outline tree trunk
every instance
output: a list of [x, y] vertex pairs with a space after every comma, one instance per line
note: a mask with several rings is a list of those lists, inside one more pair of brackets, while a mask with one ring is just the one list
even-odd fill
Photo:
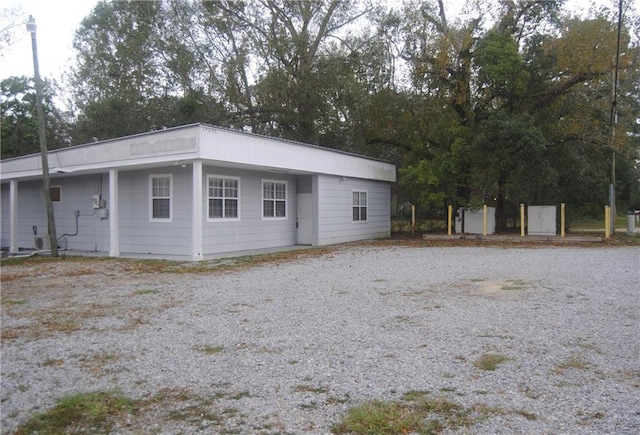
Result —
[[507, 212], [505, 204], [505, 200], [507, 179], [507, 175], [505, 172], [501, 172], [498, 182], [498, 191], [496, 209], [496, 232], [503, 232], [507, 230]]

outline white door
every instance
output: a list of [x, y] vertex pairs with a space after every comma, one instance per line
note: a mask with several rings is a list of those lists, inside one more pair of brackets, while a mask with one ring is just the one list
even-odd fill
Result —
[[313, 241], [313, 228], [312, 224], [313, 220], [313, 210], [312, 193], [298, 193], [297, 198], [297, 243], [303, 245], [311, 245]]

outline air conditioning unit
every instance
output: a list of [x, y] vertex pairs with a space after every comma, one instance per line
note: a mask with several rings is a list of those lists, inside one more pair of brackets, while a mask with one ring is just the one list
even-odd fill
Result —
[[44, 250], [51, 250], [49, 234], [45, 235], [35, 236], [34, 239], [34, 246], [35, 250], [39, 251]]

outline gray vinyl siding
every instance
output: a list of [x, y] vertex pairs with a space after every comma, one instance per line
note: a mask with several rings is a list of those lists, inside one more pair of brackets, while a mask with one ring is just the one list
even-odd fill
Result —
[[[98, 210], [94, 209], [92, 201], [94, 194], [100, 194], [102, 199], [108, 199], [108, 174], [96, 174], [85, 176], [79, 176], [61, 179], [51, 179], [51, 186], [61, 185], [61, 203], [53, 203], [56, 225], [56, 233], [59, 239], [59, 247], [82, 251], [109, 252], [109, 219], [101, 219]], [[77, 232], [76, 236], [76, 211], [80, 212], [78, 219]]]
[[[124, 253], [145, 254], [157, 254], [183, 256], [190, 255], [192, 231], [192, 176], [190, 168], [163, 167], [150, 170], [138, 171], [123, 171], [119, 173], [118, 187], [119, 195], [119, 234], [120, 252]], [[149, 178], [150, 174], [172, 174], [172, 218], [170, 222], [150, 221], [149, 216], [150, 199]]]
[[[360, 179], [344, 178], [334, 176], [318, 175], [318, 224], [317, 245], [324, 245], [376, 238], [390, 237], [390, 185], [386, 183]], [[354, 191], [367, 191], [367, 221], [353, 222], [352, 207], [352, 193]]]
[[[95, 193], [99, 193], [102, 185], [106, 178], [102, 179], [100, 174], [95, 175], [64, 178], [52, 178], [50, 184], [61, 188], [61, 202], [53, 202], [54, 218], [60, 247], [80, 251], [109, 251], [109, 225], [108, 220], [101, 220], [92, 206], [92, 198]], [[34, 245], [34, 237], [33, 226], [37, 226], [37, 234], [43, 236], [48, 232], [43, 190], [41, 181], [24, 181], [18, 183], [18, 248], [32, 249]], [[9, 206], [9, 184], [2, 184], [2, 247], [8, 247], [10, 243]], [[76, 235], [76, 223], [75, 210], [80, 212]], [[107, 187], [103, 187], [102, 198], [108, 197]]]
[[10, 196], [9, 183], [1, 183], [0, 188], [0, 247], [4, 249], [8, 249], [10, 245]]
[[[296, 245], [296, 177], [273, 173], [238, 170], [233, 170], [210, 166], [203, 166], [204, 215], [203, 222], [203, 253], [207, 255], [228, 252]], [[208, 221], [208, 196], [207, 175], [240, 177], [239, 220], [220, 220]], [[286, 219], [263, 219], [262, 212], [262, 184], [263, 180], [287, 181], [287, 202]]]
[[[29, 181], [18, 183], [18, 192], [17, 247], [20, 249], [33, 249], [34, 245], [34, 235], [32, 227], [37, 225], [38, 235], [46, 235], [47, 231], [47, 220], [44, 202], [42, 181]], [[2, 248], [9, 248], [10, 244], [10, 185], [6, 183], [2, 185]]]

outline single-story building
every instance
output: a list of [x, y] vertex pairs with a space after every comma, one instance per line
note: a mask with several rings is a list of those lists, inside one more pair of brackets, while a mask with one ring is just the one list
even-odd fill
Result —
[[[336, 150], [201, 124], [195, 124], [49, 151], [48, 162], [58, 245], [70, 251], [101, 252], [114, 257], [142, 254], [160, 257], [168, 256], [197, 261], [230, 252], [301, 245], [317, 246], [368, 239], [389, 237], [390, 233], [390, 184], [396, 180], [396, 167], [390, 163]], [[42, 178], [41, 156], [37, 154], [3, 160], [0, 169], [1, 192], [1, 247], [14, 253], [24, 248], [43, 248], [47, 238], [47, 221]]]

